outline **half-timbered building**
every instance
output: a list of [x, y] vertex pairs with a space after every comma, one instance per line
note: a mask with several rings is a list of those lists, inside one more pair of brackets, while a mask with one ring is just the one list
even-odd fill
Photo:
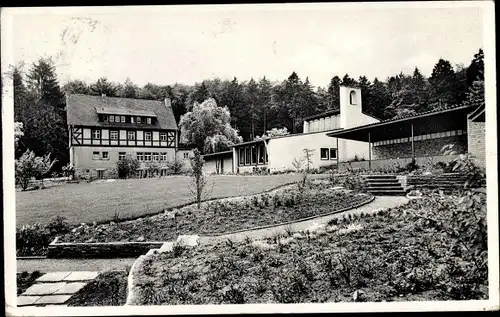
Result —
[[[161, 101], [76, 94], [67, 94], [67, 119], [69, 134], [70, 163], [74, 166], [76, 174], [85, 176], [91, 174], [98, 178], [116, 177], [116, 162], [130, 155], [140, 161], [139, 177], [152, 172], [156, 172], [162, 175], [166, 174], [166, 163], [175, 159], [178, 154], [178, 148], [179, 132], [169, 99]], [[189, 158], [183, 150], [181, 160], [185, 160]]]

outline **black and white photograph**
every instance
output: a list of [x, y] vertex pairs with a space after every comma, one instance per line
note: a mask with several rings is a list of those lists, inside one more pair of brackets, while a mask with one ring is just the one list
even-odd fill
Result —
[[419, 1], [415, 2], [363, 2], [34, 7], [2, 7], [1, 15], [2, 129], [4, 221], [4, 265], [6, 316], [185, 314], [434, 311], [499, 310], [497, 124], [494, 1]]

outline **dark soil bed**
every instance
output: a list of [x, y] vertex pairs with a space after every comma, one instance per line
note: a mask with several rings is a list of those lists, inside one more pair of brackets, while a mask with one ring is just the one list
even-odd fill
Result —
[[36, 279], [43, 275], [44, 274], [38, 271], [29, 272], [25, 271], [21, 273], [17, 273], [17, 294], [18, 296], [26, 291], [29, 287], [35, 283]]
[[[424, 199], [411, 201], [406, 205], [359, 218], [339, 220], [330, 223], [327, 229], [312, 236], [307, 233], [276, 236], [259, 245], [249, 240], [239, 243], [228, 241], [191, 249], [177, 249], [173, 252], [151, 255], [139, 269], [138, 279], [140, 304], [147, 305], [208, 304], [235, 303], [296, 303], [319, 302], [350, 302], [355, 301], [460, 300], [488, 299], [487, 274], [487, 252], [485, 248], [485, 227], [479, 226], [474, 234], [482, 238], [469, 240], [463, 235], [457, 236], [452, 233], [451, 228], [459, 228], [462, 221], [469, 224], [475, 216], [478, 224], [485, 219], [485, 197], [480, 195], [471, 201], [455, 196], [445, 196], [437, 194], [427, 194]], [[466, 230], [472, 233], [472, 226]]]
[[302, 193], [293, 185], [273, 192], [246, 197], [225, 199], [204, 203], [199, 210], [195, 204], [174, 211], [130, 221], [92, 226], [83, 225], [60, 238], [60, 242], [100, 242], [123, 241], [166, 241], [174, 239], [180, 234], [198, 234], [202, 235], [215, 234], [221, 234], [241, 230], [293, 221], [356, 206], [371, 199], [372, 195], [366, 194], [331, 190], [327, 184], [317, 184]]
[[72, 297], [70, 299], [67, 303], [68, 306], [122, 306], [126, 303], [127, 295], [127, 277], [128, 273], [125, 271], [109, 271], [101, 274], [95, 279], [89, 283]]

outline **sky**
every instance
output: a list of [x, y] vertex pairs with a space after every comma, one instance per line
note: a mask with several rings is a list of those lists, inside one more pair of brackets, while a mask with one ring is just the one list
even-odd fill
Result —
[[23, 62], [28, 66], [40, 57], [52, 57], [56, 64], [59, 81], [63, 84], [69, 80], [80, 79], [90, 83], [101, 77], [123, 83], [127, 77], [140, 86], [149, 82], [162, 85], [178, 83], [190, 84], [215, 77], [231, 79], [235, 76], [241, 81], [265, 76], [272, 81], [286, 79], [294, 70], [303, 80], [307, 76], [314, 86], [326, 87], [334, 75], [341, 77], [346, 73], [355, 78], [365, 74], [371, 81], [376, 77], [383, 80], [400, 72], [411, 73], [416, 66], [428, 77], [439, 58], [449, 60], [453, 65], [460, 64], [468, 66], [473, 56], [483, 45], [483, 21], [481, 7], [437, 6], [426, 8], [405, 3], [390, 8], [387, 3], [378, 5], [358, 3], [346, 5], [332, 3], [317, 5], [243, 5], [219, 6], [96, 7], [12, 9], [13, 63]]

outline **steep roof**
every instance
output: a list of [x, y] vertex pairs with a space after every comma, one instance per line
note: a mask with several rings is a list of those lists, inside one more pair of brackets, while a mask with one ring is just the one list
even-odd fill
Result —
[[106, 97], [78, 94], [68, 94], [66, 97], [67, 111], [67, 121], [68, 125], [77, 125], [109, 127], [115, 127], [119, 126], [126, 127], [132, 127], [149, 128], [143, 124], [129, 123], [120, 123], [98, 122], [98, 114], [105, 109], [115, 109], [114, 113], [120, 109], [123, 110], [123, 114], [140, 114], [145, 115], [154, 113], [157, 117], [157, 121], [153, 128], [162, 129], [177, 129], [176, 121], [171, 106], [167, 106], [164, 101], [113, 97]]

